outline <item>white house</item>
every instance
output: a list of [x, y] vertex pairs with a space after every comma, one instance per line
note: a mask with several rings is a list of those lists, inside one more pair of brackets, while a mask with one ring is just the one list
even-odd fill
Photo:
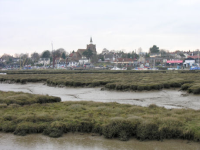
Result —
[[38, 64], [49, 65], [50, 63], [50, 58], [40, 58], [38, 62]]
[[90, 62], [86, 57], [81, 57], [83, 58], [79, 60], [80, 65], [83, 65]]
[[151, 53], [150, 55], [151, 59], [153, 57], [161, 57], [161, 53]]
[[75, 61], [71, 61], [68, 63], [68, 67], [74, 67], [78, 65], [79, 63]]
[[194, 63], [195, 65], [195, 59], [189, 58], [185, 59], [185, 62], [183, 63], [184, 67], [191, 67]]
[[112, 62], [115, 61], [115, 57], [114, 54], [110, 53], [106, 54], [104, 56], [104, 61], [108, 62]]

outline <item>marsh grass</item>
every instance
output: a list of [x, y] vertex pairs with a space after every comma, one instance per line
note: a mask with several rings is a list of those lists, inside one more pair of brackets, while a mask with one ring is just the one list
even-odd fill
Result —
[[62, 86], [75, 87], [103, 87], [109, 90], [113, 90], [128, 91], [126, 90], [134, 91], [138, 90], [139, 91], [160, 90], [164, 88], [181, 88], [181, 90], [187, 90], [191, 93], [198, 94], [200, 93], [200, 78], [198, 70], [194, 72], [188, 71], [169, 72], [163, 71], [159, 71], [155, 72], [151, 71], [144, 72], [126, 71], [122, 73], [121, 71], [117, 72], [107, 71], [78, 71], [80, 72], [74, 71], [51, 71], [46, 71], [48, 72], [40, 71], [15, 71], [11, 72], [11, 70], [8, 75], [0, 75], [0, 82], [13, 83], [19, 83], [24, 84], [28, 82], [46, 82], [50, 86], [57, 86], [64, 87]]
[[169, 110], [162, 107], [159, 107], [153, 104], [148, 107], [142, 107], [125, 104], [111, 103], [89, 102], [87, 101], [75, 102], [69, 101], [71, 102], [49, 103], [42, 104], [38, 103], [27, 105], [17, 105], [17, 107], [0, 107], [0, 130], [4, 132], [12, 132], [17, 135], [24, 135], [32, 133], [42, 133], [51, 137], [60, 137], [63, 133], [74, 132], [83, 132], [92, 133], [90, 132], [98, 133], [106, 138], [118, 138], [119, 140], [126, 141], [131, 137], [135, 137], [140, 140], [157, 140], [177, 138], [199, 141], [200, 139], [200, 111], [189, 109], [173, 109]]
[[0, 103], [0, 108], [6, 108], [7, 106], [7, 104], [5, 103]]
[[[143, 107], [124, 104], [112, 103], [90, 102], [83, 101], [79, 102], [60, 102], [60, 98], [46, 95], [36, 95], [19, 92], [0, 92], [0, 130], [4, 132], [12, 132], [17, 135], [24, 135], [32, 133], [42, 133], [51, 137], [60, 137], [63, 133], [72, 132], [92, 132], [101, 134], [108, 138], [118, 138], [123, 141], [127, 140], [131, 137], [135, 137], [140, 140], [157, 140], [177, 138], [199, 141], [200, 139], [200, 110], [182, 109], [166, 109], [153, 104], [148, 107]], [[200, 94], [200, 77], [198, 72], [177, 71], [177, 72], [138, 72], [100, 72], [96, 71], [92, 72], [66, 72], [58, 71], [36, 72], [32, 71], [20, 72], [11, 72], [7, 75], [0, 75], [0, 82], [14, 83], [39, 82], [45, 82], [51, 86], [89, 87], [104, 87], [110, 90], [117, 90], [124, 91], [129, 90], [133, 91], [154, 90], [159, 90], [165, 88], [180, 88], [194, 94]]]
[[26, 105], [36, 103], [40, 103], [40, 104], [44, 103], [48, 103], [59, 102], [62, 100], [58, 97], [51, 96], [45, 95], [38, 95], [26, 93], [20, 92], [8, 92], [0, 91], [0, 107], [7, 107], [7, 105], [14, 108], [14, 107], [18, 107], [18, 105]]
[[189, 93], [200, 94], [200, 83], [195, 83], [195, 84], [188, 86], [188, 91]]

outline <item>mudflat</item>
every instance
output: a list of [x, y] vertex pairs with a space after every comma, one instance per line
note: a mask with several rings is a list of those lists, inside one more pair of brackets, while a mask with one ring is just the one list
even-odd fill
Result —
[[190, 94], [185, 91], [181, 91], [176, 88], [172, 89], [164, 89], [157, 91], [140, 91], [142, 92], [136, 91], [123, 91], [125, 92], [119, 91], [101, 91], [101, 88], [95, 87], [97, 88], [84, 88], [76, 87], [78, 88], [70, 87], [52, 87], [45, 85], [42, 83], [38, 83], [16, 84], [11, 84], [1, 83], [0, 86], [0, 90], [3, 91], [13, 91], [18, 92], [20, 91], [28, 93], [36, 94], [40, 94], [60, 97], [62, 101], [83, 101], [106, 102], [115, 102], [125, 104], [137, 105], [142, 106], [148, 106], [151, 104], [156, 104], [157, 106], [164, 107], [169, 109], [174, 108], [189, 108], [197, 110], [200, 109], [200, 103], [199, 99], [200, 99], [199, 95]]

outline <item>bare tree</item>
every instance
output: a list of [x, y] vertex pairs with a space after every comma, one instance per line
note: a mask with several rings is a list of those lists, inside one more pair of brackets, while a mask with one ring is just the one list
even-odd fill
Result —
[[20, 59], [24, 59], [29, 57], [29, 54], [27, 53], [21, 53], [19, 56], [22, 58]]
[[64, 49], [59, 49], [52, 51], [53, 63], [53, 69], [55, 66], [55, 60], [60, 57], [61, 57], [63, 50]]
[[142, 49], [143, 48], [139, 47], [137, 53], [138, 51], [138, 55], [141, 55], [142, 53]]
[[16, 53], [14, 55], [15, 58], [19, 58], [20, 56], [20, 54]]
[[39, 60], [40, 56], [37, 52], [35, 52], [31, 54], [31, 57], [34, 62]]
[[29, 54], [27, 53], [22, 53], [18, 56], [20, 57], [20, 65], [22, 65], [23, 66], [27, 64], [29, 60], [28, 61], [29, 57]]
[[61, 54], [64, 53], [66, 54], [66, 52], [64, 48], [60, 48], [56, 50], [60, 51]]
[[6, 61], [6, 63], [8, 63], [12, 62], [12, 56], [8, 54], [3, 54], [1, 57], [2, 59]]

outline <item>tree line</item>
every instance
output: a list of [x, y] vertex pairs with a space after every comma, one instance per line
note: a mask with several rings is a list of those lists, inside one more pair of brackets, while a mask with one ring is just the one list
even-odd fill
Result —
[[59, 49], [51, 51], [49, 50], [44, 50], [41, 54], [36, 52], [31, 53], [29, 58], [29, 54], [27, 53], [15, 54], [14, 57], [8, 54], [5, 54], [1, 56], [1, 59], [6, 61], [3, 63], [2, 61], [0, 65], [2, 67], [6, 65], [11, 64], [13, 63], [13, 59], [21, 59], [19, 60], [23, 62], [19, 62], [25, 64], [23, 65], [33, 64], [39, 61], [40, 58], [43, 58], [50, 59], [52, 63], [53, 61], [53, 66], [55, 65], [55, 61], [56, 59], [62, 57], [60, 58], [66, 59], [68, 55], [68, 52], [64, 51], [66, 50], [62, 48], [59, 48]]

